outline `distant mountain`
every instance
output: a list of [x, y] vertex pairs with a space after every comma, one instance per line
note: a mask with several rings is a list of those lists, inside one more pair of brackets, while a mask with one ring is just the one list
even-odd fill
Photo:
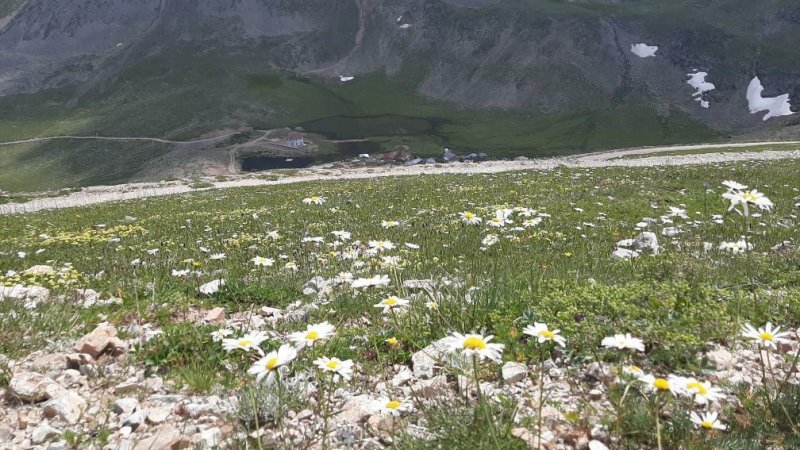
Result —
[[[710, 140], [740, 133], [795, 134], [797, 118], [792, 115], [761, 120], [767, 111], [752, 115], [746, 93], [756, 75], [763, 86], [762, 97], [784, 96], [794, 112], [800, 110], [800, 4], [795, 0], [571, 0], [4, 0], [0, 6], [0, 141], [67, 133], [189, 138], [214, 130], [235, 127], [317, 126], [331, 137], [371, 137], [388, 147], [397, 144], [398, 134], [412, 147], [456, 146], [500, 152], [538, 154], [619, 146]], [[0, 159], [0, 172], [24, 165], [65, 170], [63, 181], [81, 184], [135, 178], [150, 160], [171, 151], [167, 148], [99, 150], [84, 143], [32, 145]], [[426, 121], [423, 127], [369, 128], [331, 130], [319, 121], [343, 116], [354, 120], [391, 115]], [[106, 167], [110, 155], [120, 167]], [[686, 81], [706, 82], [702, 90]]]

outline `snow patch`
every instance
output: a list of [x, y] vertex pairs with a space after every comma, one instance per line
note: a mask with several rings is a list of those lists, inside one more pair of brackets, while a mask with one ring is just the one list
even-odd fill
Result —
[[750, 83], [747, 90], [747, 97], [750, 113], [753, 114], [764, 111], [769, 111], [761, 120], [765, 121], [772, 117], [790, 115], [794, 113], [790, 110], [789, 94], [785, 94], [775, 97], [762, 97], [763, 87], [758, 77], [755, 77]]
[[398, 27], [402, 29], [406, 29], [412, 26], [411, 25], [411, 24], [406, 23], [401, 25]]
[[650, 46], [643, 43], [638, 43], [640, 44], [635, 44], [631, 46], [631, 52], [638, 56], [642, 58], [654, 57], [658, 49], [658, 46]]
[[705, 80], [708, 75], [708, 72], [696, 71], [691, 73], [687, 74], [688, 78], [687, 83], [688, 84], [697, 90], [692, 95], [696, 101], [700, 103], [700, 106], [707, 109], [710, 105], [710, 103], [702, 97], [707, 92], [715, 89], [715, 85]]
[[355, 78], [352, 76], [341, 76], [339, 77], [341, 82], [348, 82], [353, 80]]

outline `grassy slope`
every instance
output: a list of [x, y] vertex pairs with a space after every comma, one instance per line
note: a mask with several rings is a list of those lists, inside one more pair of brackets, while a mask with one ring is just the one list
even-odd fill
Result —
[[[297, 299], [309, 301], [299, 290], [313, 276], [331, 277], [343, 270], [353, 270], [358, 277], [388, 272], [394, 277], [389, 292], [407, 296], [401, 280], [456, 277], [466, 284], [443, 289], [439, 311], [429, 312], [418, 298], [408, 313], [384, 322], [374, 304], [387, 292], [369, 292], [357, 296], [341, 287], [329, 306], [311, 310], [309, 324], [329, 320], [337, 326], [339, 335], [313, 351], [357, 360], [363, 372], [379, 375], [387, 364], [409, 364], [411, 353], [452, 331], [485, 330], [506, 346], [505, 360], [530, 361], [539, 353], [538, 347], [521, 343], [520, 328], [534, 318], [561, 329], [569, 343], [560, 358], [576, 365], [599, 358], [617, 361], [615, 352], [596, 352], [601, 337], [626, 330], [644, 338], [648, 351], [632, 360], [652, 372], [703, 373], [706, 364], [697, 354], [709, 340], [732, 346], [742, 322], [772, 322], [793, 327], [800, 324], [800, 253], [769, 251], [773, 245], [796, 237], [796, 226], [784, 227], [793, 213], [800, 162], [781, 162], [683, 168], [572, 170], [470, 176], [448, 175], [302, 184], [219, 191], [0, 218], [0, 274], [38, 264], [73, 264], [76, 273], [66, 279], [124, 298], [123, 305], [77, 309], [70, 304], [47, 303], [34, 312], [8, 302], [0, 304], [0, 351], [14, 357], [26, 354], [54, 340], [78, 336], [92, 327], [101, 313], [114, 323], [149, 322], [163, 326], [165, 334], [137, 353], [136, 363], [159, 367], [164, 376], [195, 389], [229, 388], [246, 383], [245, 366], [209, 340], [210, 327], [175, 323], [173, 319], [191, 308], [224, 306], [228, 312], [257, 310], [264, 305], [283, 308]], [[721, 226], [710, 221], [711, 215], [726, 213], [718, 185], [735, 171], [737, 180], [765, 192], [775, 203], [775, 212], [761, 217], [748, 238], [757, 250], [750, 258], [703, 250], [702, 243], [735, 240], [742, 232], [743, 221], [737, 214], [727, 213]], [[769, 440], [789, 437], [763, 425], [759, 412], [737, 409], [725, 407], [722, 415], [732, 430], [710, 439], [670, 424], [667, 448], [764, 448]], [[634, 226], [643, 217], [657, 217], [680, 204], [699, 225], [675, 217], [675, 225], [684, 228], [677, 247], [659, 234], [664, 252], [630, 262], [610, 260], [615, 241], [637, 235]], [[299, 242], [304, 236], [324, 236], [329, 243], [331, 230], [352, 231], [354, 240], [389, 239], [400, 247], [387, 253], [403, 257], [403, 270], [393, 271], [366, 257], [364, 268], [331, 256], [328, 248]], [[488, 219], [497, 207], [531, 207], [552, 214], [541, 225], [518, 232], [503, 232], [497, 246], [481, 252], [481, 239], [493, 229], [463, 226], [456, 213], [469, 209]], [[471, 430], [469, 416], [430, 444], [402, 436], [403, 448], [421, 448], [438, 443], [447, 448], [494, 448], [482, 428]], [[644, 414], [637, 423], [622, 423], [620, 449], [653, 448], [652, 425]], [[283, 253], [300, 266], [296, 273], [280, 270], [286, 259], [269, 268], [254, 268], [248, 260], [256, 255], [278, 258]], [[221, 274], [230, 282], [226, 290], [208, 299], [195, 294], [198, 285]], [[170, 270], [185, 267], [184, 258], [195, 258], [203, 275], [185, 280], [170, 276]], [[303, 206], [303, 197], [324, 194], [329, 202], [321, 207]], [[198, 250], [201, 245], [228, 256], [217, 262]], [[30, 279], [62, 291], [70, 289], [55, 279]], [[286, 323], [274, 329], [280, 333], [302, 329], [305, 323]], [[396, 335], [402, 346], [388, 351], [383, 339]], [[382, 229], [380, 220], [401, 220], [400, 228]], [[468, 303], [462, 299], [471, 285], [479, 288]], [[273, 229], [284, 237], [275, 242], [264, 237]], [[135, 270], [130, 261], [140, 257], [146, 264]], [[417, 252], [403, 247], [404, 241], [422, 246]], [[430, 421], [430, 427], [444, 426], [445, 417]], [[0, 282], [13, 283], [20, 280], [11, 274]], [[119, 245], [107, 242], [110, 236], [122, 237]], [[293, 366], [309, 366], [304, 355]], [[504, 435], [503, 442], [510, 447], [517, 441]], [[16, 256], [17, 250], [29, 253], [25, 260]], [[105, 277], [90, 277], [103, 270]], [[671, 421], [686, 410], [671, 414]], [[706, 182], [716, 191], [709, 195]]]

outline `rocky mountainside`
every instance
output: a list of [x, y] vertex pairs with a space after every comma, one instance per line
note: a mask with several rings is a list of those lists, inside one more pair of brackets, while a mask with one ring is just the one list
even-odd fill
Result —
[[[7, 0], [0, 5], [0, 107], [13, 124], [0, 125], [0, 139], [9, 140], [64, 132], [192, 137], [216, 129], [238, 126], [292, 126], [331, 116], [368, 117], [385, 113], [440, 120], [451, 128], [435, 132], [439, 143], [495, 149], [577, 148], [581, 150], [613, 146], [709, 140], [716, 136], [783, 129], [796, 123], [791, 115], [762, 120], [765, 113], [752, 114], [746, 90], [756, 76], [763, 86], [762, 97], [788, 96], [777, 106], [787, 113], [800, 104], [800, 58], [792, 46], [800, 37], [800, 6], [793, 0], [746, 1], [654, 0], [245, 0], [180, 2], [173, 0]], [[500, 137], [485, 141], [458, 127], [470, 129]], [[38, 147], [33, 159], [54, 150]], [[356, 77], [343, 87], [340, 77]], [[484, 123], [487, 114], [498, 119]]]

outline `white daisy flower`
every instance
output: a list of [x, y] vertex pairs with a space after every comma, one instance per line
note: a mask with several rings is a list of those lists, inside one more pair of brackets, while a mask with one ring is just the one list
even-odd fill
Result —
[[240, 350], [248, 351], [255, 350], [263, 354], [263, 352], [260, 348], [260, 344], [269, 338], [263, 331], [257, 331], [255, 332], [250, 332], [239, 338], [225, 339], [222, 342], [223, 349], [227, 351]]
[[744, 324], [742, 331], [742, 336], [753, 340], [761, 346], [775, 349], [778, 344], [787, 344], [791, 341], [785, 338], [789, 336], [789, 332], [780, 332], [781, 326], [773, 327], [770, 321], [764, 326], [757, 329], [749, 324]]
[[354, 363], [350, 360], [345, 360], [343, 361], [338, 358], [321, 357], [314, 361], [314, 365], [324, 372], [328, 372], [333, 373], [334, 381], [338, 381], [339, 377], [347, 381], [351, 379], [353, 370]]
[[566, 341], [564, 337], [559, 334], [560, 329], [550, 330], [546, 324], [535, 322], [533, 326], [529, 325], [523, 329], [523, 333], [537, 338], [537, 343], [553, 342], [563, 347], [566, 347]]
[[256, 376], [257, 383], [266, 377], [266, 383], [270, 384], [274, 382], [275, 376], [278, 370], [296, 358], [297, 354], [297, 350], [290, 345], [284, 344], [277, 350], [269, 353], [254, 363], [248, 370], [248, 374]]
[[316, 342], [328, 339], [335, 334], [335, 327], [326, 321], [320, 324], [308, 325], [305, 331], [296, 332], [289, 335], [289, 339], [299, 350], [309, 345], [309, 347], [313, 346]]
[[725, 430], [728, 428], [718, 420], [718, 413], [714, 412], [706, 412], [702, 414], [702, 417], [695, 412], [691, 412], [690, 416], [690, 420], [695, 424], [697, 428], [702, 428], [706, 430]]
[[627, 349], [632, 349], [641, 352], [645, 352], [645, 347], [643, 342], [641, 339], [633, 337], [629, 332], [625, 334], [616, 334], [612, 336], [604, 338], [601, 342], [601, 345], [607, 348], [614, 348], [622, 350]]
[[477, 225], [481, 223], [482, 219], [474, 213], [467, 211], [458, 213], [462, 221], [463, 222], [470, 225]]
[[395, 416], [398, 416], [405, 412], [413, 411], [413, 404], [407, 399], [393, 399], [386, 397], [381, 397], [375, 400], [375, 407], [383, 414]]
[[268, 267], [274, 265], [275, 261], [274, 259], [257, 256], [253, 258], [251, 260], [255, 266]]
[[388, 313], [397, 310], [401, 310], [409, 305], [409, 301], [405, 299], [394, 296], [390, 296], [382, 300], [378, 303], [373, 305], [374, 307], [383, 309], [383, 313]]
[[307, 205], [315, 204], [316, 205], [320, 205], [324, 204], [327, 200], [325, 197], [319, 196], [310, 196], [312, 197], [305, 198], [302, 202]]
[[213, 342], [220, 342], [222, 341], [233, 333], [233, 331], [229, 329], [225, 328], [223, 328], [214, 331], [210, 333]]
[[455, 332], [449, 338], [449, 344], [452, 352], [462, 354], [466, 356], [476, 356], [481, 359], [489, 359], [497, 363], [501, 362], [504, 345], [496, 343], [488, 342], [494, 337], [491, 335], [485, 336], [478, 334], [467, 334], [465, 335]]

